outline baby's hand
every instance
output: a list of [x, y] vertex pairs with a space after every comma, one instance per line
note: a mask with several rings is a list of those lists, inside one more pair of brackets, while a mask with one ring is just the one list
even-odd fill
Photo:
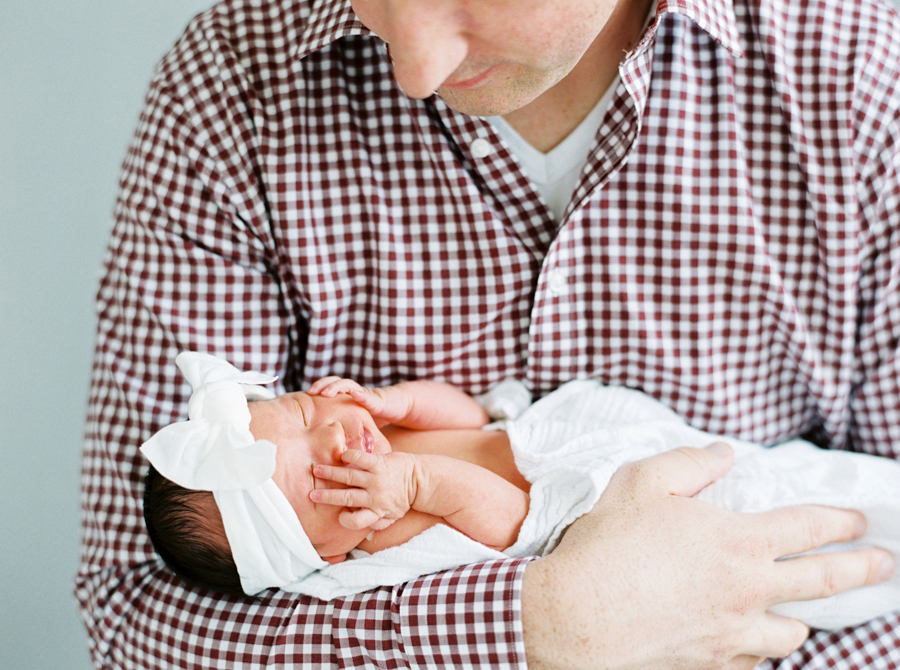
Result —
[[363, 407], [377, 420], [387, 423], [401, 421], [409, 415], [413, 402], [412, 396], [401, 386], [391, 386], [376, 388], [364, 387], [352, 380], [334, 376], [330, 376], [317, 380], [308, 391], [308, 395], [317, 395], [331, 399], [339, 394], [346, 394]]
[[308, 494], [313, 502], [345, 507], [339, 516], [340, 524], [348, 529], [357, 530], [370, 527], [380, 531], [406, 514], [415, 500], [417, 488], [415, 474], [415, 455], [399, 452], [384, 454], [372, 454], [359, 450], [347, 450], [342, 455], [342, 461], [350, 467], [331, 466], [318, 464], [313, 467], [313, 475], [317, 478], [336, 482], [350, 488], [315, 488]]

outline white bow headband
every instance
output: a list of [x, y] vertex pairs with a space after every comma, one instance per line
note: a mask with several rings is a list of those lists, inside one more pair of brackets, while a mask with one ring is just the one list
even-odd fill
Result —
[[188, 407], [189, 420], [172, 424], [161, 429], [142, 446], [141, 450], [161, 475], [185, 488], [211, 491], [218, 506], [244, 591], [251, 595], [270, 587], [289, 588], [312, 572], [328, 565], [315, 551], [289, 501], [272, 479], [276, 466], [277, 445], [265, 440], [255, 440], [249, 428], [251, 418], [246, 399], [273, 399], [275, 394], [259, 385], [274, 382], [277, 378], [254, 372], [242, 372], [227, 362], [209, 354], [181, 352], [175, 362], [193, 388]]

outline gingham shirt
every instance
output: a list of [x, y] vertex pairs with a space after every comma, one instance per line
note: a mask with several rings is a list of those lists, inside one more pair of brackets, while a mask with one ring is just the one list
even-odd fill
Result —
[[[84, 553], [76, 587], [97, 664], [114, 668], [285, 667], [525, 667], [519, 593], [526, 561], [513, 559], [464, 568], [328, 604], [281, 593], [253, 603], [184, 588], [159, 564], [148, 541], [140, 514], [141, 479], [146, 467], [136, 448], [161, 425], [185, 416], [189, 391], [172, 364], [178, 350], [210, 351], [244, 368], [280, 375], [279, 391], [296, 389], [325, 374], [345, 375], [373, 385], [414, 378], [444, 379], [477, 394], [508, 375], [525, 379], [538, 396], [575, 377], [590, 377], [647, 391], [705, 430], [768, 444], [811, 431], [831, 445], [895, 457], [900, 453], [900, 176], [900, 21], [894, 8], [864, 0], [659, 0], [657, 18], [621, 66], [619, 84], [562, 223], [557, 224], [489, 123], [454, 112], [438, 98], [410, 101], [395, 87], [385, 46], [360, 25], [342, 0], [228, 0], [196, 19], [158, 69], [124, 169], [114, 231], [99, 296], [99, 331], [84, 462]], [[893, 615], [851, 632], [817, 635], [779, 667], [896, 668], [900, 662], [900, 617]]]

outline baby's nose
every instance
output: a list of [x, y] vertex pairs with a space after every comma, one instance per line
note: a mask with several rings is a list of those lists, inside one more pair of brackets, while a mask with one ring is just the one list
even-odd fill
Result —
[[341, 455], [347, 450], [346, 436], [341, 423], [335, 422], [329, 426], [330, 430], [332, 434], [330, 442], [330, 455], [335, 463], [341, 463]]

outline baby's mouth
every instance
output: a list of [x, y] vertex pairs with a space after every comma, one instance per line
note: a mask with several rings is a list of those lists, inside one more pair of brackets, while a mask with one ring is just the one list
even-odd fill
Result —
[[362, 432], [362, 438], [361, 445], [362, 449], [367, 453], [374, 453], [374, 438], [370, 431], [367, 428], [363, 427]]

